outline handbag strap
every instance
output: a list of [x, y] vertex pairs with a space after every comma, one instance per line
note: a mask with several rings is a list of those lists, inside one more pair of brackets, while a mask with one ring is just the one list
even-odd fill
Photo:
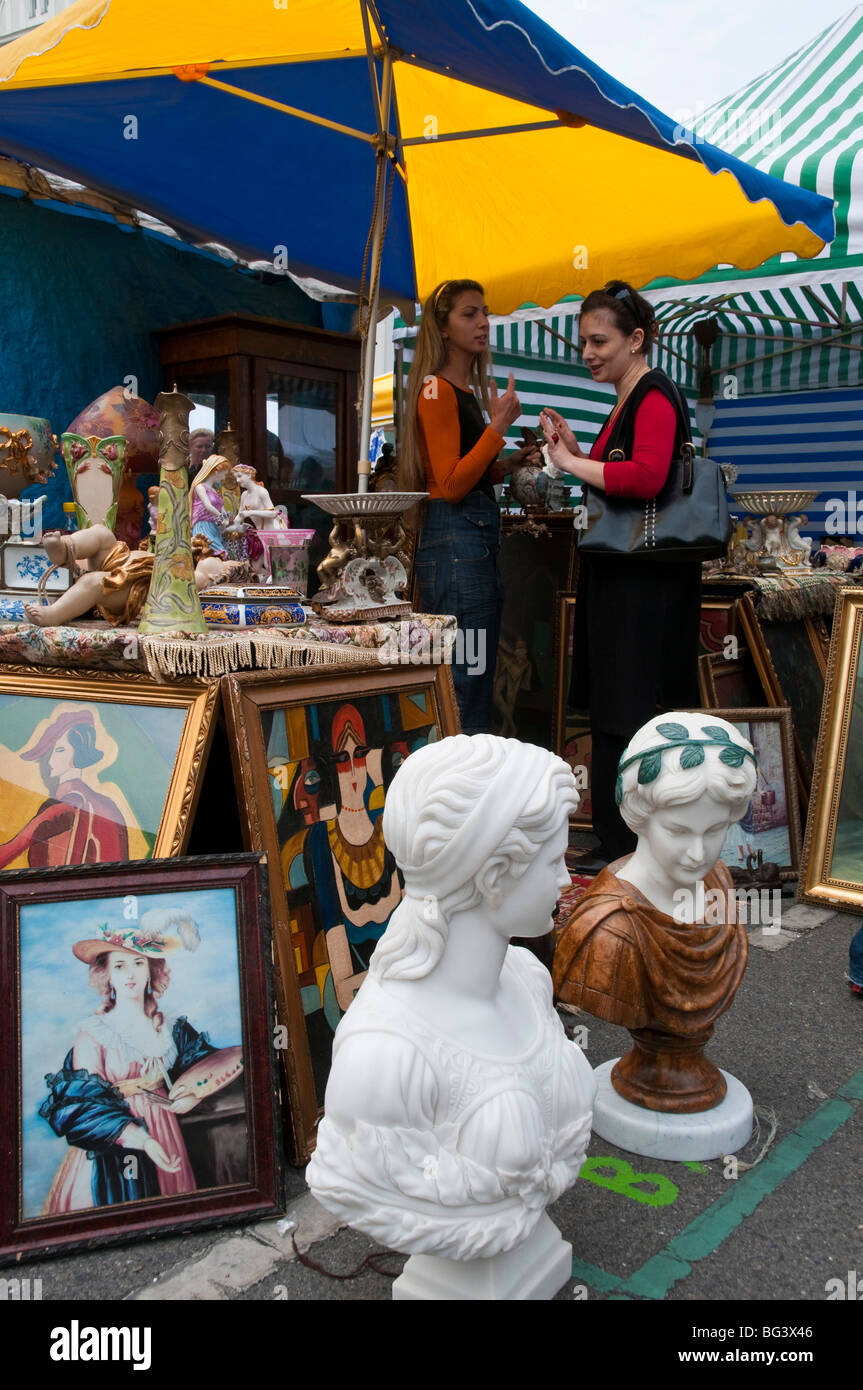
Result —
[[[689, 411], [684, 399], [676, 383], [662, 373], [669, 389], [662, 392], [674, 407], [682, 437], [680, 454], [682, 467], [681, 483], [682, 491], [687, 494], [691, 493], [694, 480], [694, 460], [697, 452], [692, 441]], [[625, 416], [627, 401], [613, 420], [612, 433], [621, 429]], [[616, 461], [625, 459], [626, 455], [624, 450], [618, 447], [609, 452], [607, 461]], [[641, 396], [634, 408], [635, 413], [640, 406], [645, 396]], [[652, 381], [647, 389], [661, 389]]]

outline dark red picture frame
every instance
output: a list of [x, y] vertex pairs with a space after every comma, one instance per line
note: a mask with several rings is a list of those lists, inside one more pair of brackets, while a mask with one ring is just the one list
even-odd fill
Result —
[[[281, 1212], [279, 1082], [274, 1049], [275, 1004], [273, 995], [267, 858], [256, 853], [225, 856], [146, 861], [50, 870], [28, 870], [0, 877], [0, 971], [6, 984], [0, 1004], [0, 1043], [5, 1064], [0, 1086], [0, 1264], [10, 1264], [23, 1254], [30, 1258], [180, 1232], [208, 1225], [263, 1219]], [[186, 893], [225, 888], [234, 891], [245, 1123], [247, 1127], [248, 1179], [170, 1196], [161, 1195], [80, 1210], [24, 1218], [22, 1208], [23, 1151], [22, 1128], [21, 908], [30, 905], [57, 906], [58, 913], [77, 900]]]

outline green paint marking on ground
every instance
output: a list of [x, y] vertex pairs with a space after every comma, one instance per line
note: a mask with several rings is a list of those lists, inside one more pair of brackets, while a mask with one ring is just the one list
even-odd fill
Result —
[[583, 1283], [600, 1292], [610, 1292], [622, 1290], [625, 1280], [610, 1274], [597, 1267], [582, 1261], [574, 1257], [572, 1263], [572, 1277], [575, 1281]]
[[682, 1166], [692, 1171], [700, 1174], [709, 1172], [710, 1170], [706, 1164], [699, 1162], [684, 1161]]
[[863, 1100], [863, 1073], [862, 1069], [839, 1088], [835, 1097], [827, 1100], [778, 1145], [769, 1156], [729, 1185], [729, 1190], [698, 1216], [662, 1250], [626, 1279], [619, 1279], [595, 1267], [575, 1261], [581, 1272], [573, 1275], [602, 1292], [626, 1292], [652, 1300], [663, 1300], [673, 1286], [691, 1273], [693, 1264], [713, 1253], [757, 1206], [810, 1158], [812, 1154], [841, 1128], [854, 1113], [854, 1103]]

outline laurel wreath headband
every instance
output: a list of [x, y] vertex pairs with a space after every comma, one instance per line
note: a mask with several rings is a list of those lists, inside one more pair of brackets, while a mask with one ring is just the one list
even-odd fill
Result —
[[748, 756], [757, 767], [757, 761], [753, 752], [735, 743], [725, 729], [715, 725], [702, 726], [701, 731], [707, 737], [701, 738], [693, 736], [686, 727], [680, 724], [668, 722], [657, 726], [657, 731], [666, 740], [664, 744], [649, 748], [620, 761], [615, 791], [616, 804], [621, 804], [623, 785], [622, 773], [636, 762], [640, 763], [637, 778], [638, 785], [646, 785], [654, 781], [661, 773], [663, 753], [675, 747], [681, 747], [680, 770], [690, 770], [704, 763], [704, 747], [709, 746], [720, 747], [719, 761], [732, 768], [739, 768]]

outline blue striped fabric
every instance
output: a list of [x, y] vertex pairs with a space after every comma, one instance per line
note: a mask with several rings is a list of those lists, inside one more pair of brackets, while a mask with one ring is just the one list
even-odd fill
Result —
[[[818, 492], [818, 498], [806, 511], [808, 522], [802, 533], [813, 536], [816, 542], [827, 529], [830, 499], [837, 499], [847, 506], [847, 494], [852, 491], [863, 504], [863, 389], [849, 388], [830, 391], [812, 391], [718, 400], [708, 451], [715, 460], [736, 464], [740, 472], [732, 491], [764, 489], [804, 489]], [[855, 518], [850, 515], [841, 530], [852, 533]]]

